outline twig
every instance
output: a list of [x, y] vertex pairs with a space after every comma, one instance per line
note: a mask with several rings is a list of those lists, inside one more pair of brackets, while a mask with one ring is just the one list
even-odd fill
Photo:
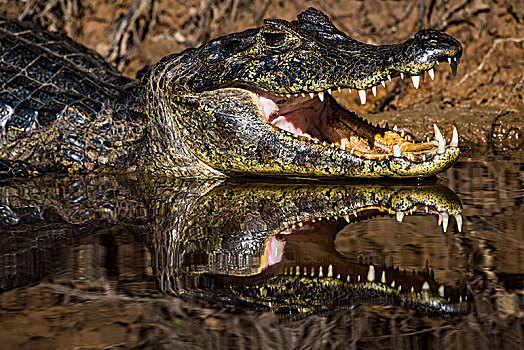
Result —
[[473, 71], [469, 72], [463, 76], [463, 78], [454, 86], [457, 87], [460, 85], [467, 79], [471, 76], [475, 74], [483, 68], [485, 63], [486, 63], [488, 58], [492, 53], [495, 49], [496, 47], [499, 43], [510, 42], [520, 42], [524, 41], [524, 37], [520, 38], [501, 38], [494, 40], [494, 42], [492, 46], [484, 57], [482, 61]]

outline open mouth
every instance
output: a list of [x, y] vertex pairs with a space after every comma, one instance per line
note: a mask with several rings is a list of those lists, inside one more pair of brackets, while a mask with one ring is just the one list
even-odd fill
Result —
[[[423, 162], [428, 161], [436, 155], [446, 153], [446, 148], [458, 148], [458, 132], [454, 126], [451, 139], [448, 145], [437, 125], [434, 125], [435, 139], [430, 141], [417, 143], [407, 140], [402, 133], [397, 132], [396, 126], [389, 130], [388, 124], [384, 127], [374, 126], [356, 115], [342, 108], [331, 95], [336, 91], [340, 93], [350, 93], [355, 91], [348, 87], [335, 85], [323, 91], [277, 94], [248, 87], [254, 102], [258, 107], [260, 115], [273, 127], [289, 136], [301, 141], [319, 144], [325, 147], [335, 148], [359, 157], [376, 160], [402, 157], [414, 162]], [[414, 87], [418, 88], [420, 84], [420, 79], [427, 71], [430, 78], [434, 80], [434, 68], [431, 66], [411, 76]], [[454, 74], [459, 62], [459, 57], [444, 57], [433, 62], [445, 61], [449, 63]], [[385, 79], [390, 80], [398, 76], [402, 79], [407, 72], [391, 71], [385, 74]], [[385, 80], [379, 80], [376, 85], [368, 87], [375, 96], [378, 85], [386, 86]], [[357, 90], [362, 104], [366, 104], [366, 89]]]

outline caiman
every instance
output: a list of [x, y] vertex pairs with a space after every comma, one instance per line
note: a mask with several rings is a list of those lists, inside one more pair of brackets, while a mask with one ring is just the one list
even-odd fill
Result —
[[454, 74], [463, 51], [459, 42], [445, 33], [429, 29], [421, 30], [411, 39], [399, 44], [375, 46], [358, 42], [336, 28], [327, 16], [312, 7], [297, 16], [297, 21], [265, 20], [263, 26], [211, 40], [207, 43], [164, 58], [149, 68], [143, 69], [135, 79], [124, 77], [99, 55], [62, 35], [46, 31], [33, 24], [7, 19], [0, 20], [0, 174], [5, 176], [30, 175], [50, 171], [91, 173], [95, 171], [134, 171], [188, 178], [208, 178], [235, 175], [268, 175], [337, 177], [422, 177], [434, 175], [450, 167], [459, 157], [458, 134], [455, 128], [449, 144], [435, 125], [435, 140], [421, 143], [410, 142], [393, 128], [375, 126], [341, 107], [331, 95], [335, 91], [343, 93], [357, 91], [362, 103], [366, 103], [366, 91], [376, 92], [376, 87], [396, 77], [410, 76], [416, 89], [426, 71], [433, 79], [435, 64], [449, 62]]

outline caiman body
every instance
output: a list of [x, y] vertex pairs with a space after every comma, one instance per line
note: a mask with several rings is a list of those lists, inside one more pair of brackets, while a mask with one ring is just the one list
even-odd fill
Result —
[[432, 176], [450, 167], [459, 158], [458, 137], [455, 131], [448, 145], [436, 127], [436, 141], [412, 144], [394, 130], [369, 124], [353, 113], [343, 109], [330, 94], [335, 91], [357, 90], [363, 104], [368, 88], [375, 92], [378, 85], [398, 76], [409, 75], [417, 88], [421, 77], [426, 71], [433, 77], [433, 66], [439, 62], [449, 62], [454, 72], [462, 51], [460, 44], [448, 35], [434, 30], [422, 30], [404, 44], [373, 46], [355, 41], [337, 29], [322, 12], [309, 8], [294, 21], [266, 20], [264, 26], [213, 40], [199, 47], [166, 57], [133, 79], [125, 78], [97, 54], [56, 33], [47, 32], [31, 24], [7, 20], [0, 20], [0, 131], [0, 173], [7, 176], [35, 174], [45, 171], [91, 172], [96, 171], [141, 171], [180, 177], [220, 177], [230, 175], [275, 175], [341, 177], [415, 177]]

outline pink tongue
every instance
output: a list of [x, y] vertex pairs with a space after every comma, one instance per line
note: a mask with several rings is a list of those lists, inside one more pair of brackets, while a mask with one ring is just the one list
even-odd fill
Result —
[[320, 110], [313, 105], [307, 106], [306, 107], [288, 111], [284, 110], [280, 111], [277, 104], [272, 100], [262, 95], [258, 95], [257, 104], [264, 117], [273, 125], [283, 130], [299, 135], [303, 135], [308, 134], [315, 137], [321, 136], [318, 130], [319, 118]]

